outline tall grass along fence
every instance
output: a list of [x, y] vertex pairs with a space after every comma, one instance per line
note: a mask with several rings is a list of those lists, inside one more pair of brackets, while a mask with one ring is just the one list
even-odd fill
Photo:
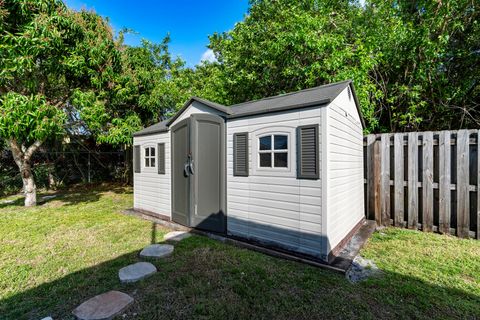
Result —
[[470, 237], [480, 239], [480, 157], [478, 156], [479, 130], [459, 130], [455, 131], [421, 132], [374, 134], [364, 137], [366, 218], [375, 219], [378, 225], [390, 225], [456, 235], [463, 238]]

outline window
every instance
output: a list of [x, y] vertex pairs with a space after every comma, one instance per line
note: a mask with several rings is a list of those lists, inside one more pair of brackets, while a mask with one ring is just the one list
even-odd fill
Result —
[[155, 167], [155, 148], [153, 147], [147, 147], [143, 150], [145, 150], [145, 167]]
[[263, 136], [259, 138], [259, 167], [264, 168], [288, 168], [288, 135], [276, 134], [269, 135]]

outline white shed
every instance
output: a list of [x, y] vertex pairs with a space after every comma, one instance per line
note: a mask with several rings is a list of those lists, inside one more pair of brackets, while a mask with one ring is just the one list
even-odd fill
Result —
[[345, 81], [235, 105], [227, 107], [195, 97], [191, 98], [175, 116], [134, 134], [134, 209], [188, 226], [254, 242], [261, 245], [310, 256], [326, 261], [331, 260], [364, 221], [363, 156], [363, 122], [352, 82]]

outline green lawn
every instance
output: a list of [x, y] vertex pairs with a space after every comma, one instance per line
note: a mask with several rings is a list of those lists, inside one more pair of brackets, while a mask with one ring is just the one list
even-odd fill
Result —
[[137, 261], [139, 250], [150, 243], [162, 241], [162, 235], [168, 231], [143, 220], [120, 214], [121, 209], [132, 207], [132, 190], [114, 186], [63, 191], [58, 197], [31, 209], [21, 208], [21, 198], [11, 204], [0, 204], [0, 319], [38, 319], [50, 315], [57, 319], [69, 319], [71, 312], [79, 303], [92, 296], [114, 288], [134, 296], [136, 302], [127, 312], [126, 319], [253, 319], [271, 319], [382, 318], [386, 319], [407, 318], [479, 319], [480, 313], [480, 240], [462, 240], [452, 237], [391, 228], [375, 233], [361, 254], [375, 261], [384, 272], [383, 277], [352, 285], [336, 273], [238, 248], [199, 236], [194, 236], [176, 245], [174, 255], [162, 261], [152, 261], [160, 271], [154, 276], [139, 283], [124, 285], [119, 283], [117, 273], [120, 268]]

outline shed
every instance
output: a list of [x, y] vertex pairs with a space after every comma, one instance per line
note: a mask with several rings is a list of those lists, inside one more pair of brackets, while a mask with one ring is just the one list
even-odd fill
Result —
[[364, 125], [352, 81], [349, 80], [226, 107], [194, 96], [172, 118], [146, 128], [134, 134], [134, 209], [188, 226], [247, 240], [266, 246], [310, 256], [328, 262], [364, 222], [363, 131]]

